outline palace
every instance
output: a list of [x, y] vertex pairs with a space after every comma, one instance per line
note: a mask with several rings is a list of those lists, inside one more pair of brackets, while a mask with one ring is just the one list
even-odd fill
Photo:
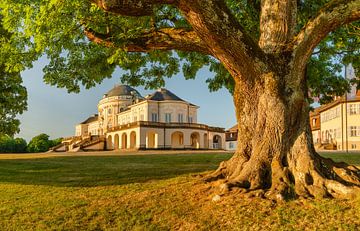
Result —
[[197, 111], [199, 107], [180, 98], [170, 91], [164, 88], [162, 88], [143, 98], [138, 91], [131, 87], [126, 85], [116, 85], [114, 88], [107, 92], [99, 102], [97, 106], [98, 110], [98, 114], [91, 116], [81, 123], [76, 125], [74, 137], [65, 138], [62, 145], [53, 149], [55, 151], [77, 151], [100, 150], [133, 149], [225, 149], [225, 133], [223, 128], [213, 127], [206, 125], [197, 123]]

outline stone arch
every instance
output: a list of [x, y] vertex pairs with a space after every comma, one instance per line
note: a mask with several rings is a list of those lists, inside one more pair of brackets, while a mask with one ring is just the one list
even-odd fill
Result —
[[119, 135], [117, 134], [115, 134], [114, 139], [114, 149], [119, 149]]
[[130, 134], [130, 147], [131, 149], [136, 148], [136, 132], [134, 131], [133, 130]]
[[127, 145], [127, 134], [124, 132], [121, 137], [121, 148], [123, 149], [127, 149], [128, 148]]
[[110, 134], [107, 138], [106, 147], [107, 150], [112, 150], [113, 148], [113, 142], [112, 137]]
[[203, 136], [204, 142], [203, 140], [204, 148], [204, 149], [208, 149], [209, 147], [208, 135], [206, 132]]
[[198, 132], [194, 132], [192, 133], [191, 133], [190, 137], [191, 147], [194, 149], [199, 149], [200, 147], [200, 134]]
[[177, 131], [175, 132], [173, 132], [171, 136], [171, 148], [184, 148], [184, 137], [183, 132]]
[[213, 138], [213, 148], [216, 149], [222, 149], [222, 147], [221, 136], [217, 135], [214, 135]]
[[158, 148], [158, 134], [156, 132], [152, 131], [148, 131], [146, 134], [146, 148], [149, 149], [154, 149]]

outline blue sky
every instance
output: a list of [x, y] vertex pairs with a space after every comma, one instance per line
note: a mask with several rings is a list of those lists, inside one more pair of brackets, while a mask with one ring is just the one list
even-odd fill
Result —
[[[17, 118], [21, 120], [20, 133], [15, 136], [24, 138], [28, 141], [33, 137], [41, 133], [46, 133], [52, 138], [71, 136], [75, 134], [75, 125], [83, 121], [90, 115], [97, 113], [97, 104], [101, 97], [116, 84], [120, 82], [121, 71], [116, 71], [111, 79], [107, 79], [95, 87], [87, 90], [83, 88], [79, 94], [73, 93], [69, 94], [66, 89], [59, 89], [54, 86], [46, 85], [42, 80], [43, 74], [42, 69], [47, 62], [46, 58], [42, 58], [34, 64], [33, 68], [22, 73], [23, 80], [28, 92], [28, 110]], [[197, 75], [196, 80], [185, 80], [181, 74], [166, 80], [165, 87], [183, 99], [200, 106], [198, 113], [198, 123], [201, 123], [226, 128], [233, 126], [236, 122], [233, 102], [231, 96], [226, 89], [222, 89], [216, 92], [210, 92], [207, 87], [205, 80], [213, 75], [206, 69], [202, 69]], [[135, 88], [144, 96], [155, 90], [145, 90], [140, 87]]]

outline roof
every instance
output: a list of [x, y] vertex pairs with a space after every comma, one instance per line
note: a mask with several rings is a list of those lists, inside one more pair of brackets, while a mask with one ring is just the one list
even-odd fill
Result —
[[94, 115], [89, 117], [84, 121], [79, 124], [86, 124], [97, 121], [98, 119], [98, 114], [94, 114]]
[[180, 98], [170, 91], [164, 88], [160, 88], [155, 92], [147, 97], [148, 100], [161, 101], [168, 100], [181, 101], [186, 102]]
[[238, 129], [238, 125], [237, 124], [235, 125], [227, 130], [227, 131], [232, 132], [236, 132]]
[[135, 89], [127, 85], [115, 85], [115, 86], [103, 96], [107, 97], [118, 96], [128, 95], [130, 96], [135, 95], [141, 98], [141, 96], [139, 92]]

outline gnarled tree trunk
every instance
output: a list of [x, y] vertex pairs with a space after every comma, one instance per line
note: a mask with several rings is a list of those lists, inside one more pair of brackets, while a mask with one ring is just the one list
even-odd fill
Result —
[[254, 191], [266, 196], [281, 199], [291, 196], [312, 197], [347, 197], [360, 192], [360, 170], [354, 166], [350, 166], [344, 163], [337, 164], [329, 159], [322, 158], [314, 150], [309, 122], [309, 106], [307, 100], [307, 92], [305, 78], [296, 75], [292, 70], [291, 64], [279, 61], [276, 69], [261, 74], [260, 80], [253, 82], [237, 82], [234, 95], [234, 103], [236, 107], [238, 126], [238, 147], [233, 157], [229, 160], [222, 163], [216, 172], [207, 177], [207, 181], [221, 178], [226, 179], [221, 189], [226, 190], [236, 187], [244, 188], [250, 191]]

